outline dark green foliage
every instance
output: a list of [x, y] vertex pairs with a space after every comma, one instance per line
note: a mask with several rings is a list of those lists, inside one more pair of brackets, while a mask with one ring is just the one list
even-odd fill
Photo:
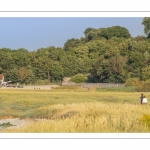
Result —
[[109, 59], [104, 57], [106, 56], [106, 55], [99, 57], [95, 62], [92, 69], [92, 73], [91, 71], [93, 77], [98, 79], [99, 82], [114, 83], [120, 83], [124, 82], [127, 76], [126, 75], [127, 71], [126, 73], [126, 61], [127, 61], [125, 57], [123, 57], [118, 54], [117, 55], [117, 51], [112, 51], [108, 57], [110, 57]]
[[68, 39], [66, 43], [64, 45], [64, 50], [67, 51], [71, 51], [73, 47], [76, 47], [85, 43], [85, 42], [83, 38], [79, 39], [77, 39], [71, 38], [73, 39]]
[[[19, 82], [23, 84], [48, 84], [56, 82], [61, 82], [63, 79], [63, 77], [69, 77], [74, 76], [78, 74], [88, 74], [88, 78], [86, 82], [121, 83], [129, 82], [128, 79], [133, 78], [137, 78], [142, 81], [147, 81], [142, 84], [145, 84], [150, 78], [150, 73], [149, 69], [150, 63], [150, 39], [143, 36], [132, 37], [127, 29], [123, 27], [119, 26], [113, 26], [111, 27], [94, 29], [96, 28], [88, 28], [84, 30], [85, 37], [78, 39], [73, 38], [66, 41], [63, 48], [57, 48], [52, 46], [45, 48], [40, 48], [35, 51], [30, 52], [26, 49], [22, 48], [16, 50], [12, 50], [8, 48], [4, 48], [0, 49], [0, 73], [3, 73], [5, 77], [5, 81], [11, 80], [15, 83]], [[149, 18], [145, 17], [142, 23], [144, 26], [146, 35], [149, 34]], [[143, 90], [145, 87], [138, 87], [139, 90]], [[144, 85], [148, 88], [149, 89], [148, 85]]]
[[86, 35], [91, 31], [95, 29], [93, 28], [87, 28], [86, 30], [85, 28], [84, 34]]
[[0, 66], [0, 74], [4, 73], [3, 72], [3, 70]]
[[145, 17], [142, 22], [142, 25], [144, 25], [144, 31], [146, 35], [149, 35], [150, 31], [150, 17]]
[[64, 72], [62, 67], [58, 61], [55, 62], [54, 61], [51, 69], [51, 72], [52, 80], [57, 81], [62, 81], [62, 80], [64, 76]]
[[60, 65], [62, 66], [64, 72], [64, 76], [73, 76], [77, 74], [78, 74], [78, 62], [75, 56], [73, 55], [68, 54], [70, 55], [66, 55], [62, 57], [60, 61]]
[[91, 64], [92, 66], [93, 62], [90, 58], [86, 57], [82, 58], [77, 58], [78, 72], [79, 73], [83, 74], [88, 73], [89, 73], [91, 69]]
[[13, 82], [14, 83], [20, 82], [19, 81], [19, 76], [17, 68], [15, 68], [11, 70], [10, 71], [5, 73], [4, 76], [6, 73], [6, 79]]
[[100, 33], [100, 37], [101, 36], [107, 39], [107, 40], [113, 37], [117, 37], [120, 38], [121, 37], [126, 38], [130, 38], [131, 36], [129, 32], [126, 28], [118, 26], [112, 26], [114, 27], [104, 28], [102, 29]]

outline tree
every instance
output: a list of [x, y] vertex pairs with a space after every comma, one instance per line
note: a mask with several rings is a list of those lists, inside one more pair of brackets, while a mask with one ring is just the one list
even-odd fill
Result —
[[7, 81], [11, 81], [15, 83], [19, 82], [19, 73], [17, 69], [18, 68], [13, 68], [12, 70], [8, 71], [8, 70], [4, 73], [5, 77], [6, 82]]
[[78, 74], [78, 69], [79, 71], [78, 65], [78, 61], [75, 55], [66, 54], [66, 56], [65, 54], [62, 58], [61, 56], [60, 64], [63, 68], [65, 78], [66, 77], [72, 76]]
[[106, 46], [108, 42], [106, 39], [102, 39], [104, 40], [93, 40], [87, 43], [86, 45], [88, 46], [89, 50], [89, 57], [92, 59], [96, 59], [101, 55], [103, 55], [106, 51], [107, 46]]
[[100, 34], [99, 35], [106, 38], [107, 40], [115, 36], [116, 37], [130, 38], [131, 36], [128, 30], [129, 29], [123, 28], [125, 27], [115, 26], [111, 26], [113, 27], [106, 28], [102, 28]]
[[96, 29], [92, 28], [88, 27], [90, 28], [85, 29], [85, 31], [83, 33], [86, 35], [91, 31]]
[[145, 17], [142, 22], [142, 25], [144, 25], [144, 33], [149, 36], [150, 32], [150, 17]]
[[85, 37], [85, 41], [88, 42], [94, 40], [100, 39], [102, 37], [99, 36], [101, 32], [101, 29], [88, 28], [84, 31]]
[[122, 82], [125, 82], [125, 80], [127, 77], [127, 71], [126, 66], [127, 58], [119, 55], [120, 54], [116, 54], [116, 55], [112, 57], [109, 59], [111, 67], [110, 68], [111, 71], [114, 77], [114, 82], [117, 82], [115, 83], [120, 82], [118, 83]]
[[73, 51], [78, 58], [83, 58], [88, 56], [89, 50], [88, 46], [83, 46], [85, 45], [81, 46], [80, 46], [73, 48]]
[[25, 66], [29, 65], [30, 61], [29, 63], [28, 51], [22, 48], [21, 49], [13, 50], [12, 53], [13, 63], [18, 67], [27, 67]]
[[3, 71], [3, 70], [0, 66], [0, 75]]
[[97, 30], [92, 30], [86, 34], [86, 41], [89, 41], [94, 40], [98, 38], [98, 35]]
[[4, 70], [10, 69], [10, 66], [14, 63], [11, 53], [11, 51], [8, 51], [8, 49], [3, 50], [5, 49], [1, 50], [0, 51], [0, 65], [3, 69]]
[[62, 81], [62, 80], [64, 76], [63, 69], [59, 62], [57, 61], [55, 61], [52, 66], [51, 71], [51, 78], [56, 81]]
[[50, 73], [53, 62], [51, 59], [45, 56], [42, 56], [37, 59], [37, 63], [41, 69], [42, 67], [44, 71], [47, 75], [47, 78], [50, 83]]
[[21, 67], [18, 72], [19, 78], [21, 82], [21, 83], [25, 83], [26, 79], [27, 81], [28, 76], [28, 72], [25, 67]]
[[143, 80], [147, 80], [150, 79], [150, 66], [147, 66], [143, 68], [142, 71], [142, 78]]
[[92, 71], [91, 73], [94, 78], [95, 82], [106, 82], [104, 81], [110, 77], [110, 65], [109, 60], [104, 58], [104, 56], [100, 56], [95, 62], [92, 67]]
[[81, 74], [89, 73], [91, 69], [93, 63], [91, 59], [87, 57], [83, 57], [85, 58], [78, 58], [77, 60], [78, 64], [77, 62], [78, 66], [78, 73], [83, 73]]
[[50, 47], [46, 49], [48, 50], [47, 51], [50, 53], [48, 55], [50, 59], [53, 59], [51, 60], [55, 61], [59, 60], [59, 58], [61, 54], [63, 51], [63, 49], [61, 48], [57, 48]]
[[68, 39], [66, 43], [65, 41], [64, 48], [65, 51], [69, 51], [74, 47], [76, 47], [85, 43], [84, 39], [83, 38], [79, 39], [77, 39], [71, 38], [73, 39]]

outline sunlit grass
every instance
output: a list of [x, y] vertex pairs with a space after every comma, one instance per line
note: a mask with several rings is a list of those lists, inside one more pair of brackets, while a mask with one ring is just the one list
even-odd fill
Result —
[[[35, 91], [37, 90], [0, 90], [0, 117], [3, 118], [11, 117], [14, 118], [22, 118], [26, 119], [29, 118], [33, 120], [27, 125], [16, 128], [11, 128], [1, 129], [0, 132], [24, 132], [28, 133], [39, 132], [49, 132], [53, 133], [60, 132], [81, 132], [115, 132], [150, 132], [150, 127], [146, 126], [140, 122], [140, 118], [145, 114], [150, 114], [150, 105], [140, 105], [140, 100], [139, 98], [141, 93], [135, 92], [97, 92], [94, 90], [88, 91], [87, 89], [81, 92], [79, 87], [79, 89], [75, 89], [71, 92], [58, 89], [53, 89], [53, 91], [47, 90]], [[149, 93], [144, 93], [149, 101], [150, 95]], [[35, 118], [41, 120], [34, 120]]]
[[[144, 114], [149, 114], [150, 112], [149, 110], [150, 108], [149, 106], [131, 105], [129, 104], [108, 104], [97, 102], [93, 103], [75, 104], [69, 104], [65, 106], [63, 105], [55, 105], [50, 107], [44, 108], [42, 109], [48, 111], [54, 110], [58, 110], [53, 118], [49, 120], [32, 121], [29, 125], [21, 128], [11, 129], [5, 129], [6, 132], [28, 132], [26, 133], [35, 132], [81, 132], [115, 132], [148, 132], [150, 128], [146, 127], [142, 127], [144, 126], [140, 123], [140, 117]], [[70, 116], [68, 112], [73, 112], [75, 113], [70, 114]]]

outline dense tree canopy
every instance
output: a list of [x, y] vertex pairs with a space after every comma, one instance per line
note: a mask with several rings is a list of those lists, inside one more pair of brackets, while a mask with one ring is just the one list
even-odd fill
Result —
[[[74, 76], [79, 74], [83, 74], [89, 77], [88, 81], [95, 82], [106, 82], [123, 83], [131, 78], [135, 78], [139, 80], [143, 80], [145, 81], [150, 79], [150, 43], [149, 39], [143, 36], [132, 37], [127, 29], [123, 27], [117, 26], [114, 26], [106, 28], [100, 28], [96, 29], [92, 28], [88, 28], [84, 30], [85, 37], [78, 39], [73, 38], [66, 41], [63, 48], [60, 48], [52, 46], [45, 48], [40, 48], [35, 51], [29, 51], [23, 48], [15, 50], [11, 50], [10, 48], [4, 48], [0, 49], [0, 73], [4, 73], [6, 81], [10, 80], [16, 83], [18, 82], [24, 84], [38, 84], [42, 81], [46, 81], [47, 83], [54, 82], [62, 82], [63, 77]], [[149, 35], [150, 29], [150, 18], [144, 18], [142, 23], [144, 27], [145, 34]]]

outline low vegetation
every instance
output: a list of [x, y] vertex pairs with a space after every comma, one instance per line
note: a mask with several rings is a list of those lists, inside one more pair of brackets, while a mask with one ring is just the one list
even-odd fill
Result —
[[[100, 91], [96, 88], [89, 90], [85, 88], [77, 87], [73, 89], [69, 89], [69, 87], [63, 90], [56, 88], [49, 90], [23, 90], [19, 89], [7, 90], [1, 89], [0, 100], [0, 119], [13, 118], [30, 119], [29, 123], [25, 126], [9, 128], [9, 127], [0, 129], [0, 132], [29, 133], [40, 132], [38, 133], [48, 132], [52, 133], [61, 132], [81, 133], [90, 132], [95, 133], [99, 132], [100, 133], [125, 132], [135, 133], [146, 132], [150, 131], [149, 121], [150, 111], [150, 105], [140, 105], [140, 100], [139, 98], [141, 93], [137, 92], [124, 92]], [[144, 95], [146, 95], [148, 99], [150, 99], [150, 94], [145, 92]]]
[[6, 127], [14, 126], [9, 122], [3, 122], [5, 123], [0, 123], [0, 128], [8, 128]]
[[77, 76], [73, 76], [71, 79], [72, 82], [79, 83], [86, 82], [87, 78], [86, 76], [80, 75], [75, 75]]

